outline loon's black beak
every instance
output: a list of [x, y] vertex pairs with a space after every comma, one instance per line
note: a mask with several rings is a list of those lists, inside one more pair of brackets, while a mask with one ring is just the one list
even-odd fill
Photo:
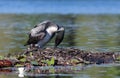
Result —
[[59, 28], [60, 29], [56, 32], [55, 45], [54, 47], [56, 48], [62, 41], [64, 37], [65, 30], [64, 27], [63, 27]]

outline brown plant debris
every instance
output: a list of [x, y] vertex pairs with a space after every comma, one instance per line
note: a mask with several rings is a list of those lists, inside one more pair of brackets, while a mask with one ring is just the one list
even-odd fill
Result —
[[[84, 64], [86, 65], [87, 64], [101, 64], [110, 63], [114, 63], [119, 61], [120, 55], [118, 51], [117, 53], [111, 52], [96, 52], [96, 53], [85, 51], [79, 49], [73, 48], [47, 48], [43, 49], [34, 49], [27, 51], [29, 50], [27, 50], [23, 52], [17, 52], [19, 53], [9, 55], [9, 57], [14, 57], [12, 56], [17, 57], [13, 59], [11, 58], [7, 58], [7, 60], [11, 61], [10, 66], [26, 66], [30, 68], [30, 67], [34, 65], [35, 66], [72, 66]], [[7, 62], [8, 61], [2, 63], [1, 59], [0, 62], [0, 67], [9, 66]]]

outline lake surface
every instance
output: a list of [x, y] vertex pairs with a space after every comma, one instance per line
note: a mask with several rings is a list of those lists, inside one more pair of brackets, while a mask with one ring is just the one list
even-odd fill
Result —
[[[24, 74], [24, 78], [120, 78], [120, 65], [118, 64], [105, 64], [101, 65], [97, 65], [83, 66], [75, 66], [59, 67], [37, 67], [33, 69], [32, 70], [32, 71], [28, 73], [26, 71]], [[19, 74], [17, 68], [12, 68], [10, 71], [9, 67], [6, 71], [9, 71], [7, 72], [4, 71], [4, 75], [3, 73], [0, 73], [0, 77], [3, 78], [19, 78], [18, 75]], [[39, 72], [42, 74], [38, 74], [36, 70], [35, 72], [35, 69], [41, 69], [39, 70], [44, 72], [43, 73]]]
[[34, 13], [32, 14], [37, 13], [37, 14], [40, 13], [59, 13], [66, 14], [70, 13], [79, 14], [102, 14], [100, 13], [105, 14], [120, 14], [120, 9], [119, 11], [120, 5], [120, 0], [0, 0], [0, 13], [27, 13], [29, 14]]
[[[0, 36], [1, 34], [0, 41], [0, 53], [17, 52], [25, 49], [28, 47], [23, 46], [27, 40], [28, 39], [28, 35], [27, 34], [33, 27], [35, 25], [45, 20], [50, 20], [59, 25], [61, 25], [65, 27], [65, 36], [63, 41], [59, 47], [73, 47], [89, 51], [98, 52], [96, 51], [103, 52], [116, 52], [120, 51], [120, 30], [119, 32], [120, 26], [120, 15], [78, 15], [70, 14], [66, 15], [60, 14], [29, 14], [31, 15], [25, 14], [0, 14]], [[54, 45], [54, 39], [53, 39], [45, 46], [48, 47], [53, 47]]]

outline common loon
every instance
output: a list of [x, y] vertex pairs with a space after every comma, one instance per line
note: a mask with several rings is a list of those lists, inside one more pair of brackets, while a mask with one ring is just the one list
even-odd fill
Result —
[[29, 33], [29, 38], [26, 43], [25, 46], [28, 45], [30, 45], [30, 47], [34, 47], [43, 48], [44, 45], [50, 41], [53, 37], [54, 36], [56, 35], [55, 42], [54, 48], [55, 47], [56, 48], [62, 41], [64, 37], [65, 30], [63, 26], [60, 26], [48, 20], [47, 20], [45, 21], [44, 21], [39, 24], [35, 25], [33, 29], [31, 29], [31, 31]]

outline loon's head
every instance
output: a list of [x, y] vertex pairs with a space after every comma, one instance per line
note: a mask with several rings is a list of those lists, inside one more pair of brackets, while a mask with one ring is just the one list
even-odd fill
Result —
[[55, 43], [55, 47], [54, 45], [55, 49], [62, 41], [64, 37], [65, 30], [64, 27], [61, 27], [57, 30], [56, 34]]

